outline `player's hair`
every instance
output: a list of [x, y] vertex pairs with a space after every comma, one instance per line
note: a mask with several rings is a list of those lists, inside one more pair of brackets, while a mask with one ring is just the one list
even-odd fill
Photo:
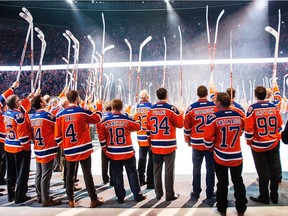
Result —
[[140, 99], [144, 100], [148, 100], [149, 98], [149, 94], [147, 90], [145, 89], [144, 89], [140, 91], [139, 95]]
[[112, 109], [112, 105], [111, 101], [106, 101], [103, 106], [104, 110], [107, 111], [111, 111]]
[[36, 110], [41, 109], [42, 96], [41, 95], [37, 95], [39, 96], [34, 97], [31, 102], [32, 108], [33, 106]]
[[201, 85], [197, 88], [197, 95], [198, 97], [203, 98], [207, 96], [208, 95], [208, 91], [206, 87], [207, 86]]
[[123, 107], [123, 103], [122, 100], [118, 99], [113, 99], [112, 102], [111, 107], [112, 105], [112, 110], [118, 111], [122, 111]]
[[267, 91], [265, 87], [261, 86], [257, 86], [254, 91], [255, 97], [259, 100], [264, 100], [266, 97]]
[[163, 100], [167, 99], [167, 90], [164, 88], [159, 88], [156, 92], [157, 97], [159, 100]]
[[[232, 99], [236, 98], [235, 97], [236, 92], [234, 88], [232, 88]], [[231, 88], [227, 88], [226, 91], [226, 92], [230, 97], [231, 99]]]
[[231, 104], [231, 100], [229, 95], [225, 92], [218, 92], [216, 100], [216, 102], [220, 102], [221, 106], [226, 108], [230, 106]]
[[16, 104], [19, 99], [17, 95], [12, 95], [8, 97], [7, 100], [7, 105], [9, 109], [15, 109], [16, 108]]
[[74, 90], [70, 90], [67, 94], [67, 96], [66, 96], [68, 101], [70, 102], [68, 103], [75, 103], [79, 97], [79, 95], [78, 91]]

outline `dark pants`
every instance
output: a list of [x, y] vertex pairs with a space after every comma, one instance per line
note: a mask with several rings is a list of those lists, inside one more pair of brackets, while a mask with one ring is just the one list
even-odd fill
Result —
[[42, 164], [38, 162], [36, 162], [36, 169], [35, 184], [36, 192], [38, 200], [41, 199], [42, 199], [43, 202], [48, 202], [50, 199], [49, 191], [50, 187], [50, 181], [52, 176], [54, 160], [51, 160], [50, 162]]
[[26, 201], [26, 194], [28, 190], [28, 184], [30, 165], [31, 155], [31, 151], [22, 151], [18, 153], [12, 153], [6, 152], [7, 164], [7, 179], [8, 201], [12, 202], [14, 198], [16, 203], [20, 203], [21, 202]]
[[163, 163], [165, 163], [165, 181], [166, 199], [171, 199], [175, 196], [174, 191], [174, 180], [175, 160], [175, 151], [171, 153], [163, 155], [161, 154], [153, 154], [154, 168], [154, 185], [155, 189], [156, 197], [162, 197], [164, 193], [163, 194], [162, 177], [162, 173]]
[[83, 174], [86, 189], [91, 199], [91, 201], [97, 200], [97, 196], [96, 191], [94, 187], [94, 183], [91, 171], [91, 154], [87, 159], [79, 161], [74, 162], [68, 161], [66, 159], [66, 166], [67, 170], [66, 179], [66, 190], [67, 196], [69, 200], [74, 200], [75, 197], [74, 192], [74, 187], [75, 179], [74, 181], [75, 173], [75, 168], [79, 162], [80, 162]]
[[123, 173], [123, 167], [124, 165], [126, 171], [129, 183], [130, 188], [133, 194], [134, 194], [134, 198], [136, 199], [142, 196], [139, 180], [138, 174], [136, 168], [136, 160], [134, 155], [132, 158], [125, 160], [112, 160], [110, 161], [111, 165], [112, 178], [114, 186], [115, 193], [119, 200], [124, 200], [126, 193], [124, 186]]
[[4, 149], [4, 143], [0, 143], [0, 182], [3, 181], [5, 181], [6, 169], [6, 161], [5, 157], [6, 153]]
[[[109, 158], [105, 153], [104, 151], [101, 151], [101, 158], [102, 174], [102, 179], [103, 183], [105, 183], [109, 182], [110, 178], [111, 178], [112, 181], [111, 169], [109, 169], [109, 163], [110, 159]], [[108, 176], [108, 172], [109, 170], [109, 174]]]
[[228, 169], [230, 169], [230, 171], [232, 182], [234, 186], [234, 196], [236, 200], [235, 205], [236, 203], [236, 208], [238, 213], [243, 213], [245, 212], [247, 208], [246, 203], [247, 205], [246, 191], [245, 186], [243, 182], [242, 173], [243, 164], [240, 165], [235, 167], [229, 167], [220, 165], [215, 162], [215, 169], [218, 181], [217, 186], [217, 195], [216, 193], [217, 208], [219, 212], [226, 212], [228, 202], [227, 198], [229, 181], [228, 173]]
[[149, 146], [142, 146], [144, 147], [139, 146], [139, 151], [138, 170], [140, 183], [143, 182], [145, 182], [145, 175], [147, 159], [147, 155], [149, 155], [147, 170], [147, 186], [154, 186], [153, 173], [153, 154]]
[[269, 196], [269, 188], [268, 190], [269, 182], [270, 179], [270, 197], [273, 199], [278, 200], [278, 194], [279, 172], [279, 143], [275, 148], [268, 151], [259, 153], [252, 150], [252, 154], [253, 156], [256, 169], [259, 179], [259, 190], [260, 194], [259, 198], [265, 202], [269, 202], [270, 201]]
[[214, 167], [214, 163], [213, 152], [209, 151], [200, 151], [192, 148], [192, 153], [193, 173], [193, 182], [192, 180], [193, 191], [194, 195], [199, 198], [201, 191], [202, 191], [201, 186], [201, 168], [203, 160], [204, 156], [205, 157], [206, 167], [206, 195], [209, 200], [212, 196], [214, 191], [215, 178]]

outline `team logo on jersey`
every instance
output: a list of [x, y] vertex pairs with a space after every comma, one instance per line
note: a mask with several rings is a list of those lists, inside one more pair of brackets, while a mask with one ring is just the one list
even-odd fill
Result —
[[174, 112], [178, 112], [178, 110], [175, 106], [171, 106], [171, 108]]
[[247, 111], [248, 115], [249, 114], [253, 111], [253, 107], [250, 106]]

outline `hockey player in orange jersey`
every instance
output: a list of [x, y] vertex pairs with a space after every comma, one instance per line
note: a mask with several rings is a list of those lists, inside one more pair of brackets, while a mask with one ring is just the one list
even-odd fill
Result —
[[79, 106], [80, 99], [78, 91], [72, 90], [67, 94], [67, 99], [69, 102], [69, 106], [57, 115], [54, 135], [57, 143], [61, 148], [63, 148], [66, 160], [67, 169], [66, 180], [66, 191], [69, 201], [68, 203], [71, 208], [75, 207], [74, 182], [73, 178], [75, 171], [75, 166], [77, 161], [79, 161], [81, 165], [84, 177], [85, 185], [89, 195], [91, 199], [90, 207], [93, 208], [98, 206], [104, 203], [104, 199], [97, 196], [95, 188], [91, 171], [91, 154], [93, 151], [92, 142], [90, 136], [89, 123], [97, 124], [100, 120], [102, 114], [97, 111], [93, 113], [89, 110], [85, 110]]
[[208, 116], [204, 132], [204, 141], [207, 148], [213, 149], [214, 153], [215, 167], [216, 175], [218, 180], [217, 185], [217, 195], [216, 193], [217, 208], [221, 215], [226, 215], [226, 211], [228, 206], [228, 200], [227, 198], [229, 181], [228, 170], [230, 170], [231, 178], [234, 186], [236, 203], [236, 208], [239, 215], [243, 215], [246, 210], [247, 206], [246, 207], [247, 202], [245, 186], [243, 182], [242, 173], [243, 165], [243, 161], [240, 142], [240, 137], [244, 130], [244, 118], [237, 112], [230, 109], [231, 101], [229, 95], [223, 92], [218, 92], [216, 99], [216, 106], [218, 111]]
[[153, 154], [153, 162], [154, 168], [153, 172], [154, 176], [154, 184], [156, 196], [157, 199], [161, 199], [164, 194], [162, 184], [162, 173], [163, 163], [165, 163], [165, 177], [166, 201], [171, 201], [176, 200], [179, 196], [179, 194], [175, 194], [174, 189], [174, 180], [175, 158], [177, 146], [176, 137], [176, 128], [182, 128], [184, 120], [183, 116], [177, 108], [173, 105], [167, 103], [168, 97], [167, 90], [164, 88], [159, 88], [156, 93], [159, 100], [156, 104], [152, 106], [148, 112], [147, 117], [147, 136], [150, 143]]

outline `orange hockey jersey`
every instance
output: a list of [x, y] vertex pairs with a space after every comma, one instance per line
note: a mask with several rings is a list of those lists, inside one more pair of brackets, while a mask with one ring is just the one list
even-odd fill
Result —
[[59, 148], [55, 141], [54, 137], [55, 121], [55, 117], [45, 110], [43, 109], [41, 110], [36, 110], [38, 111], [34, 114], [33, 114], [30, 120], [31, 121], [31, 125], [33, 129], [34, 145], [34, 150], [37, 162], [42, 163], [44, 164], [49, 162], [55, 158], [58, 152], [58, 148]]
[[169, 154], [176, 150], [177, 146], [176, 139], [176, 128], [182, 128], [184, 123], [183, 115], [179, 111], [176, 107], [165, 102], [159, 101], [149, 109], [147, 116], [147, 128], [146, 128], [148, 140], [150, 141], [151, 145], [151, 149], [154, 154]]
[[146, 125], [146, 121], [147, 113], [150, 108], [152, 105], [150, 102], [146, 101], [140, 101], [140, 102], [137, 106], [135, 116], [134, 114], [134, 119], [136, 119], [140, 121], [141, 123], [141, 128], [138, 132], [137, 130], [137, 138], [139, 146], [149, 146], [148, 139], [147, 141]]
[[[3, 119], [2, 112], [0, 115], [0, 143], [4, 143], [5, 141], [6, 135], [6, 131]], [[6, 99], [11, 95], [13, 95], [13, 93], [14, 93], [12, 88], [7, 89], [4, 93], [0, 95], [0, 107], [3, 107], [5, 104]]]
[[5, 148], [5, 152], [6, 151], [10, 153], [17, 153], [23, 151], [23, 150], [30, 151], [30, 130], [31, 128], [26, 118], [25, 118], [23, 113], [19, 110], [9, 110], [5, 112], [4, 111], [3, 117], [4, 115], [4, 122], [6, 130]]
[[56, 119], [56, 122], [54, 136], [56, 142], [60, 147], [64, 149], [65, 158], [69, 161], [76, 161], [83, 160], [89, 157], [89, 155], [93, 152], [92, 143], [91, 139], [90, 134], [89, 124], [96, 124], [100, 122], [102, 115], [100, 112], [96, 112], [92, 113], [92, 112], [88, 110], [84, 110], [83, 108], [70, 104], [69, 104], [68, 108], [65, 109], [59, 113]]
[[123, 114], [119, 112], [113, 112], [102, 120], [99, 126], [98, 136], [100, 141], [101, 146], [106, 155], [113, 160], [126, 160], [134, 156], [134, 151], [132, 142], [131, 137], [131, 132], [140, 130], [141, 126], [140, 121], [136, 121], [131, 117], [127, 115]]
[[202, 151], [208, 150], [205, 146], [203, 139], [205, 123], [206, 123], [207, 117], [209, 114], [213, 114], [216, 110], [216, 106], [215, 106], [214, 102], [209, 102], [208, 100], [204, 99], [199, 99], [198, 101], [190, 105], [186, 111], [185, 115], [184, 124], [184, 135], [185, 141], [191, 145], [194, 149]]
[[205, 124], [204, 138], [205, 146], [208, 148], [213, 148], [214, 152], [214, 159], [216, 163], [225, 166], [239, 166], [243, 161], [240, 142], [240, 137], [244, 130], [244, 120], [242, 116], [238, 112], [228, 109], [223, 109], [213, 114], [208, 116], [206, 126]]
[[253, 150], [257, 152], [264, 152], [275, 148], [281, 138], [281, 134], [280, 134], [282, 123], [282, 119], [280, 115], [279, 109], [273, 104], [263, 100], [253, 104], [248, 108], [246, 116], [245, 139], [250, 143]]

